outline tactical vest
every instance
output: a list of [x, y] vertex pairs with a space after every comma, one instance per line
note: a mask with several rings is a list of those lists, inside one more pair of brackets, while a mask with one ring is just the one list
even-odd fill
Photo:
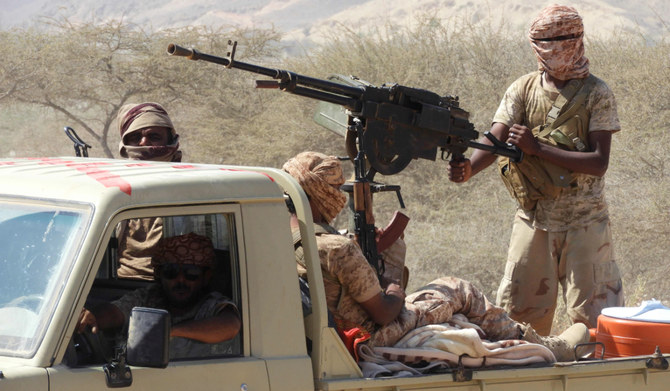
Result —
[[[573, 79], [562, 90], [552, 105], [544, 124], [536, 127], [532, 131], [538, 141], [549, 145], [567, 150], [584, 152], [589, 150], [588, 139], [588, 128], [590, 115], [585, 106], [585, 102], [596, 81], [594, 76], [590, 75], [585, 79]], [[500, 157], [498, 161], [499, 172], [509, 192], [518, 202], [520, 207], [525, 210], [533, 210], [540, 199], [556, 199], [562, 190], [571, 186], [575, 180], [574, 174], [569, 170], [546, 161], [535, 156], [525, 156], [520, 163], [511, 162], [508, 157]]]

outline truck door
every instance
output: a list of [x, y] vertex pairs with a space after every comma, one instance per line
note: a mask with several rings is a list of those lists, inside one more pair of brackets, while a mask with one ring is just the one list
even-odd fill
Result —
[[155, 209], [123, 213], [115, 219], [108, 246], [101, 250], [99, 267], [85, 304], [86, 309], [94, 309], [102, 303], [120, 304], [119, 298], [125, 295], [138, 295], [145, 298], [154, 286], [161, 283], [162, 273], [155, 279], [142, 275], [135, 276], [120, 272], [121, 263], [133, 258], [141, 258], [142, 251], [129, 251], [124, 246], [138, 242], [138, 238], [171, 237], [191, 232], [210, 238], [215, 248], [215, 260], [207, 290], [227, 297], [238, 309], [242, 325], [237, 336], [230, 340], [217, 344], [198, 343], [196, 348], [184, 348], [183, 339], [171, 339], [170, 362], [166, 368], [145, 368], [130, 366], [130, 379], [126, 382], [118, 379], [124, 377], [123, 369], [110, 377], [109, 360], [115, 357], [115, 348], [122, 347], [128, 332], [123, 328], [93, 334], [88, 331], [82, 334], [74, 333], [61, 363], [48, 369], [50, 390], [108, 390], [110, 385], [129, 390], [163, 389], [168, 390], [217, 390], [221, 389], [269, 391], [268, 377], [265, 360], [251, 356], [249, 340], [249, 323], [246, 269], [240, 251], [243, 246], [239, 205], [218, 205]]

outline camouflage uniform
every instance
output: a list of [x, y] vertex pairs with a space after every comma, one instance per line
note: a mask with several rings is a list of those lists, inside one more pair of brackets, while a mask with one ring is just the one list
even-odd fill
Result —
[[[170, 343], [170, 359], [204, 357], [219, 355], [239, 354], [240, 350], [239, 333], [234, 339], [214, 344], [209, 344], [186, 338], [179, 337], [171, 338]], [[125, 295], [112, 303], [121, 310], [126, 319], [130, 319], [131, 309], [136, 306], [161, 309], [167, 309], [167, 301], [159, 284], [153, 284], [146, 288], [138, 289]], [[234, 304], [218, 292], [210, 292], [203, 297], [191, 310], [180, 316], [171, 316], [172, 325], [191, 320], [197, 320], [209, 318], [219, 314], [226, 306], [233, 306], [237, 310]]]
[[[316, 239], [320, 258], [328, 308], [333, 315], [338, 326], [345, 329], [359, 326], [372, 335], [369, 342], [372, 346], [392, 346], [409, 331], [428, 324], [436, 324], [448, 322], [453, 314], [460, 313], [465, 315], [471, 322], [480, 326], [491, 340], [516, 339], [520, 338], [520, 329], [518, 323], [509, 318], [502, 308], [492, 305], [483, 294], [468, 282], [457, 278], [446, 277], [435, 280], [407, 297], [401, 313], [394, 321], [382, 327], [375, 324], [364, 309], [359, 303], [369, 300], [382, 291], [375, 270], [370, 266], [355, 242], [339, 234], [331, 226], [318, 225]], [[303, 271], [305, 266], [299, 264], [298, 269]]]
[[155, 247], [163, 236], [163, 219], [158, 217], [153, 218], [145, 218], [125, 220], [117, 225], [117, 237], [119, 241], [118, 250], [118, 254], [119, 268], [117, 269], [118, 277], [123, 278], [147, 280], [154, 280], [153, 269], [151, 265], [151, 257]]
[[[562, 285], [569, 316], [573, 322], [582, 322], [591, 327], [595, 327], [597, 318], [602, 308], [623, 305], [623, 293], [620, 275], [614, 259], [608, 211], [604, 193], [604, 178], [585, 174], [575, 174], [575, 182], [571, 187], [563, 189], [556, 199], [539, 200], [535, 209], [530, 211], [519, 209], [515, 217], [505, 273], [498, 290], [497, 304], [505, 308], [517, 321], [528, 322], [541, 334], [549, 334], [555, 310], [558, 282]], [[544, 123], [548, 112], [559, 92], [542, 84], [541, 72], [533, 72], [520, 78], [509, 87], [492, 121], [507, 125], [520, 124], [532, 129]], [[614, 97], [608, 86], [598, 78], [584, 105], [590, 114], [589, 131], [619, 131], [620, 127]]]

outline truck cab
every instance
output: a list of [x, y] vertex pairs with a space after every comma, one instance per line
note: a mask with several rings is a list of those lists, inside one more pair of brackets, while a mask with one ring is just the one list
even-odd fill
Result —
[[233, 300], [240, 312], [243, 325], [238, 336], [223, 349], [213, 350], [210, 356], [171, 359], [169, 369], [133, 367], [125, 388], [214, 389], [223, 384], [243, 389], [270, 390], [270, 382], [282, 389], [312, 389], [311, 359], [307, 354], [289, 222], [283, 191], [277, 181], [290, 183], [291, 178], [279, 170], [265, 169], [260, 170], [215, 166], [86, 159], [19, 159], [0, 163], [2, 182], [8, 184], [0, 196], [0, 230], [3, 244], [0, 282], [0, 389], [25, 388], [28, 380], [32, 390], [106, 389], [114, 382], [101, 366], [114, 357], [118, 336], [75, 332], [74, 327], [83, 308], [113, 300], [128, 292], [156, 282], [117, 277], [117, 228], [132, 219], [158, 218], [163, 221], [164, 235], [176, 235], [190, 231], [209, 236], [216, 249], [217, 261], [211, 286]]

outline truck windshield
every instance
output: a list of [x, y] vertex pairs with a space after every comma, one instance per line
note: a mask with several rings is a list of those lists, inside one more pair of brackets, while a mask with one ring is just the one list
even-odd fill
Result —
[[76, 208], [53, 205], [5, 201], [0, 200], [0, 355], [29, 358], [35, 354], [63, 290], [68, 275], [72, 267], [75, 253], [80, 246], [86, 222], [91, 211], [84, 208]]

